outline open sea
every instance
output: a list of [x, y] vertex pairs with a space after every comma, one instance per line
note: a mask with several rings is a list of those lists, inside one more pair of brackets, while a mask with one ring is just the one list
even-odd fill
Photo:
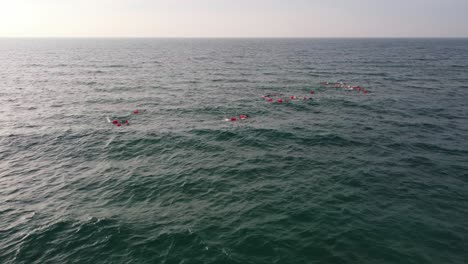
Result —
[[[266, 263], [396, 263], [468, 263], [468, 39], [0, 39], [0, 263], [221, 263]], [[334, 87], [336, 81], [361, 87], [361, 91]], [[238, 118], [242, 113], [250, 117], [244, 120]], [[115, 118], [122, 126], [112, 124]]]

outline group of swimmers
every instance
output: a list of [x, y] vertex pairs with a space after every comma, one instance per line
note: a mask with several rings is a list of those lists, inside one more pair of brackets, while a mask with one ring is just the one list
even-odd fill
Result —
[[[313, 90], [308, 93], [311, 95], [306, 95], [300, 97], [293, 95], [287, 97], [282, 93], [277, 93], [277, 92], [270, 94], [264, 95], [262, 96], [266, 101], [271, 103], [275, 102], [280, 104], [289, 102], [290, 101], [299, 101], [302, 97], [302, 101], [314, 100], [311, 96], [315, 94]], [[327, 87], [332, 85], [333, 88], [342, 88], [347, 91], [355, 91], [362, 92], [366, 95], [369, 91], [359, 86], [354, 86], [341, 82], [332, 83], [328, 82], [324, 82], [320, 84]], [[230, 118], [225, 117], [223, 121], [231, 121], [233, 122], [243, 120], [250, 118], [250, 116], [246, 114], [242, 114], [238, 116], [240, 117], [234, 116]], [[123, 125], [129, 126], [130, 124], [128, 119], [123, 120], [122, 122], [115, 118], [112, 122], [115, 125], [119, 127]], [[141, 112], [137, 109], [133, 111], [133, 115], [137, 115]], [[109, 124], [111, 119], [107, 118]]]
[[242, 114], [238, 116], [240, 117], [238, 119], [236, 116], [229, 118], [231, 119], [225, 118], [224, 121], [232, 121], [245, 120], [249, 118], [250, 116], [246, 114]]
[[[269, 94], [262, 96], [264, 98], [269, 102], [284, 103], [295, 100], [300, 100], [300, 98], [296, 96], [293, 95], [285, 98], [284, 94], [274, 92], [276, 93]], [[223, 121], [231, 121], [235, 122], [236, 121], [245, 120], [249, 118], [249, 115], [243, 114], [239, 115], [239, 118], [236, 116], [230, 118], [230, 119], [225, 117]], [[304, 96], [302, 100], [306, 101], [307, 100], [312, 100], [313, 98], [312, 97]], [[310, 94], [315, 94], [315, 92], [311, 90]]]
[[[282, 93], [276, 93], [267, 94], [262, 96], [267, 102], [280, 104], [289, 102], [290, 101], [300, 101], [300, 100], [304, 101], [313, 100], [312, 94], [313, 95], [316, 93], [313, 90], [309, 92], [309, 95], [299, 96], [292, 95], [290, 96], [286, 96]], [[341, 82], [329, 83], [331, 82], [324, 82], [320, 85], [325, 86], [333, 85], [331, 87], [337, 88], [341, 88], [347, 91], [354, 91], [361, 92], [367, 94], [369, 91], [360, 86], [355, 86]], [[239, 118], [233, 116], [231, 119], [225, 118], [224, 121], [233, 121], [244, 120], [248, 118], [248, 115], [240, 115]]]
[[[263, 95], [262, 98], [263, 98], [268, 102], [285, 103], [289, 101], [294, 101], [301, 100], [300, 97], [294, 95], [288, 96], [290, 97], [285, 97], [284, 94], [280, 93], [275, 93], [271, 94]], [[311, 100], [314, 98], [305, 95], [302, 98], [303, 101]], [[310, 93], [311, 95], [315, 94], [315, 91], [310, 91]]]
[[[130, 124], [129, 120], [127, 119], [120, 121], [117, 119], [112, 120], [112, 122], [111, 121], [108, 117], [107, 120], [110, 123], [112, 123], [116, 126], [121, 127], [123, 125], [129, 126]], [[136, 108], [133, 112], [134, 115], [137, 115], [141, 112], [137, 109]]]
[[[343, 82], [337, 82], [333, 84], [333, 88], [342, 88], [347, 91], [356, 91], [361, 92], [361, 91], [365, 94], [367, 94], [369, 91], [359, 86], [355, 86], [347, 84]], [[323, 82], [322, 84], [323, 86], [327, 86], [331, 85], [331, 83], [327, 82]]]

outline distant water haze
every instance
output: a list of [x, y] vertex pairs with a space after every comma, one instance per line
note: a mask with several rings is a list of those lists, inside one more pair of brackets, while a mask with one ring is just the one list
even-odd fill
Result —
[[246, 0], [231, 1], [223, 0], [162, 0], [158, 1], [142, 0], [70, 0], [66, 1], [56, 0], [0, 0], [0, 37], [468, 37], [468, 0], [396, 0], [392, 1], [376, 0], [334, 0], [330, 1], [308, 0], [293, 0], [289, 1], [271, 0], [250, 1]]

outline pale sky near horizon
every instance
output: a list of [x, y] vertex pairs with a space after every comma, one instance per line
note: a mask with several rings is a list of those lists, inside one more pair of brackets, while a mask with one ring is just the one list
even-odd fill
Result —
[[468, 37], [468, 0], [230, 0], [66, 0], [0, 0], [0, 37]]

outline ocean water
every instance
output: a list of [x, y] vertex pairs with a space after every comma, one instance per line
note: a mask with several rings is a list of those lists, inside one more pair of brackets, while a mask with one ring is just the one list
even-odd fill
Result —
[[[464, 39], [0, 39], [0, 263], [410, 263], [468, 263], [468, 40]], [[269, 103], [261, 96], [277, 92], [285, 96], [310, 96], [312, 100]], [[370, 92], [347, 91], [321, 85], [325, 81], [344, 82], [363, 87]], [[131, 126], [116, 127], [106, 119], [129, 120]], [[250, 119], [234, 122], [223, 120], [248, 113]]]

